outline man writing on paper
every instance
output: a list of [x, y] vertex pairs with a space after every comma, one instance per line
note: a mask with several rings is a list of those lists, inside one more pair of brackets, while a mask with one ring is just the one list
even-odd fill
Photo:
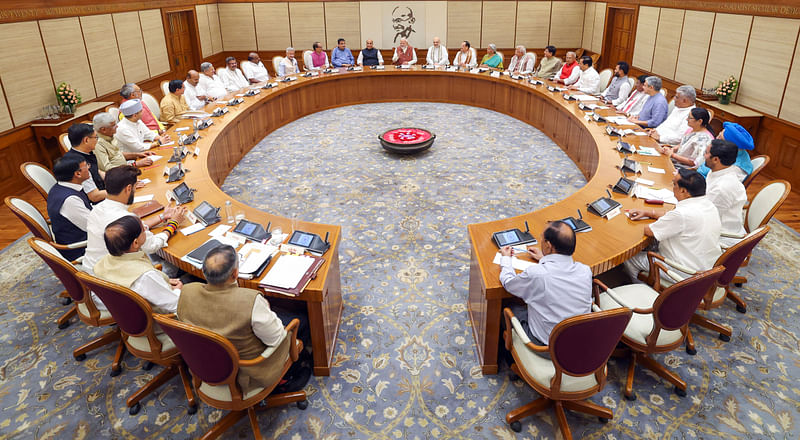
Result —
[[[669, 211], [653, 209], [632, 209], [627, 211], [631, 220], [649, 219], [657, 219], [654, 223], [644, 226], [644, 236], [653, 237], [658, 241], [658, 252], [664, 257], [694, 271], [703, 271], [711, 269], [722, 252], [719, 245], [721, 225], [719, 213], [714, 205], [706, 195], [706, 180], [694, 170], [679, 169], [673, 179], [673, 192], [677, 201], [675, 209]], [[624, 263], [624, 268], [634, 282], [640, 282], [638, 278], [640, 272], [646, 272], [650, 269], [647, 252], [643, 250]], [[673, 281], [667, 274], [661, 273], [659, 277]], [[648, 274], [652, 282], [654, 274]]]
[[[541, 250], [537, 248], [528, 248], [529, 255], [539, 261], [517, 275], [512, 266], [512, 256], [515, 251], [509, 245], [501, 248], [501, 267], [500, 280], [503, 286], [509, 293], [522, 299], [526, 305], [513, 305], [511, 309], [534, 344], [543, 346], [547, 346], [552, 329], [560, 322], [570, 317], [591, 312], [592, 296], [592, 273], [589, 267], [572, 259], [576, 244], [576, 234], [567, 224], [560, 221], [549, 222], [543, 233], [541, 239]], [[548, 353], [537, 353], [537, 355], [549, 357]]]
[[[177, 312], [179, 320], [219, 333], [231, 341], [242, 359], [254, 359], [270, 347], [277, 347], [275, 355], [284, 360], [289, 352], [289, 339], [284, 327], [294, 319], [300, 320], [297, 337], [308, 346], [308, 320], [304, 313], [294, 313], [272, 308], [266, 298], [258, 291], [237, 286], [239, 257], [233, 246], [223, 245], [211, 250], [204, 259], [202, 270], [207, 283], [191, 283], [184, 286], [178, 302]], [[245, 393], [256, 387], [269, 386], [277, 380], [283, 363], [240, 368], [237, 380]], [[311, 371], [309, 367], [301, 368], [292, 367], [284, 378], [293, 382], [292, 387], [302, 388], [310, 377]]]

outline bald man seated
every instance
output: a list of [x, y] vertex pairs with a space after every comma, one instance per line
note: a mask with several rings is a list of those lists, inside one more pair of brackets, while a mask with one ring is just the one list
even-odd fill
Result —
[[244, 75], [251, 84], [265, 82], [269, 80], [269, 76], [266, 68], [261, 60], [259, 55], [255, 52], [251, 52], [248, 56], [248, 60], [241, 63], [241, 68]]
[[[565, 222], [553, 221], [545, 228], [540, 239], [541, 249], [529, 246], [527, 254], [539, 262], [517, 274], [512, 266], [512, 258], [517, 251], [508, 246], [501, 248], [501, 266], [500, 281], [506, 291], [524, 301], [525, 305], [515, 305], [510, 308], [534, 344], [544, 346], [548, 345], [550, 333], [558, 323], [570, 317], [591, 312], [592, 272], [587, 265], [573, 260], [572, 256], [576, 247], [576, 234]], [[536, 352], [544, 357], [550, 357], [547, 353]]]

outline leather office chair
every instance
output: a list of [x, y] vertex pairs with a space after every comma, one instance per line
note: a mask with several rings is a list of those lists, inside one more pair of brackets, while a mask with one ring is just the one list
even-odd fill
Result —
[[[201, 400], [213, 407], [231, 412], [224, 417], [203, 436], [204, 440], [217, 438], [247, 414], [256, 440], [262, 438], [254, 407], [266, 398], [266, 407], [280, 406], [297, 401], [297, 407], [303, 410], [308, 407], [305, 390], [274, 395], [270, 395], [293, 362], [297, 360], [304, 344], [295, 338], [299, 322], [296, 318], [286, 326], [287, 335], [281, 343], [273, 348], [266, 357], [260, 356], [249, 360], [240, 359], [236, 349], [228, 339], [218, 334], [199, 327], [178, 321], [167, 315], [157, 315], [153, 318], [178, 347], [192, 374], [195, 388]], [[243, 395], [237, 381], [238, 368], [245, 366], [257, 366], [261, 364], [267, 365], [279, 365], [273, 370], [275, 380], [268, 387], [259, 387]]]
[[[671, 351], [682, 345], [688, 332], [688, 325], [704, 296], [724, 272], [724, 267], [715, 267], [672, 285], [660, 292], [644, 284], [632, 284], [611, 289], [598, 280], [594, 280], [594, 289], [595, 301], [602, 310], [609, 310], [621, 307], [631, 308], [634, 314], [621, 337], [622, 341], [630, 350], [631, 357], [624, 394], [627, 400], [635, 400], [636, 396], [632, 391], [634, 375], [637, 363], [647, 368], [674, 385], [674, 393], [682, 397], [686, 395], [687, 384], [676, 374], [668, 370], [649, 355]], [[659, 270], [667, 272], [667, 268], [660, 262], [654, 262], [659, 269], [655, 273], [655, 285], [660, 285]]]
[[[765, 225], [752, 232], [735, 245], [727, 249], [715, 262], [714, 267], [723, 267], [724, 271], [720, 277], [706, 294], [698, 308], [702, 310], [710, 310], [721, 306], [727, 297], [736, 304], [737, 310], [743, 313], [746, 311], [746, 303], [729, 288], [732, 283], [738, 270], [754, 248], [764, 237], [769, 231], [769, 226]], [[723, 325], [701, 315], [695, 312], [691, 322], [719, 333], [719, 339], [730, 342], [731, 330]], [[691, 276], [695, 275], [699, 272], [686, 268], [675, 262], [670, 261], [654, 253], [654, 257]], [[687, 336], [686, 351], [691, 355], [696, 354], [693, 338], [690, 331]], [[687, 277], [668, 269], [667, 274], [675, 280], [681, 280]], [[671, 284], [662, 279], [660, 284], [653, 286], [658, 291]], [[657, 270], [651, 266], [650, 271]]]
[[[103, 327], [115, 324], [115, 320], [108, 311], [99, 311], [95, 305], [90, 294], [79, 281], [77, 277], [80, 272], [74, 265], [65, 259], [46, 241], [36, 238], [29, 238], [28, 243], [34, 252], [42, 258], [46, 264], [50, 267], [66, 289], [73, 302], [72, 308], [57, 321], [60, 329], [66, 328], [69, 324], [69, 320], [75, 313], [84, 324], [94, 327]], [[120, 332], [118, 328], [114, 327], [103, 335], [73, 350], [73, 356], [78, 362], [86, 359], [86, 353], [114, 342], [118, 343], [111, 369], [111, 376], [117, 376], [121, 371], [121, 360], [124, 353], [124, 345], [120, 337]]]
[[608, 68], [603, 70], [599, 73], [600, 79], [598, 86], [598, 93], [604, 92], [608, 87], [612, 78], [613, 74], [612, 69]]
[[759, 175], [770, 161], [770, 157], [767, 155], [760, 155], [752, 158], [751, 162], [753, 166], [753, 170], [750, 175], [747, 176], [743, 182], [744, 188], [748, 188], [757, 175]]
[[23, 223], [35, 237], [46, 241], [53, 247], [59, 250], [69, 250], [85, 248], [87, 244], [86, 240], [67, 245], [55, 243], [55, 239], [49, 222], [35, 206], [20, 198], [8, 196], [4, 200], [6, 205]]
[[121, 332], [121, 336], [127, 350], [135, 356], [148, 362], [145, 366], [146, 371], [152, 368], [152, 363], [165, 367], [162, 371], [128, 398], [126, 403], [131, 416], [137, 414], [141, 408], [140, 401], [174, 376], [180, 374], [189, 405], [187, 410], [188, 414], [194, 414], [198, 409], [185, 365], [175, 344], [165, 333], [156, 333], [151, 306], [144, 298], [126, 287], [102, 280], [86, 273], [79, 273], [75, 275], [87, 291], [94, 292], [108, 309], [115, 320]]
[[[508, 307], [504, 311], [506, 329], [504, 333], [505, 346], [512, 354], [515, 363], [510, 368], [543, 397], [509, 412], [506, 416], [506, 421], [515, 432], [521, 432], [520, 420], [554, 405], [559, 426], [565, 439], [572, 439], [564, 408], [597, 416], [604, 423], [614, 416], [612, 410], [585, 400], [603, 389], [607, 374], [607, 362], [619, 341], [631, 317], [632, 310], [618, 307], [614, 310], [586, 314], [568, 318], [557, 325], [551, 333], [548, 346], [538, 346], [532, 343], [517, 319]], [[535, 352], [549, 352], [550, 360], [540, 356]]]
[[20, 165], [20, 170], [25, 178], [30, 181], [36, 191], [40, 193], [46, 201], [50, 190], [57, 182], [51, 171], [40, 164], [35, 162], [26, 162]]
[[62, 154], [68, 152], [72, 147], [72, 146], [67, 133], [61, 133], [63, 134], [59, 135], [58, 142], [59, 140], [59, 146], [62, 152]]

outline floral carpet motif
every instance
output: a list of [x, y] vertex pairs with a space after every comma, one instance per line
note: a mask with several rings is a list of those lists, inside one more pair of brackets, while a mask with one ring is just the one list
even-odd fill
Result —
[[[310, 405], [304, 412], [291, 405], [259, 413], [262, 434], [269, 439], [537, 439], [560, 438], [552, 409], [522, 420], [523, 432], [514, 434], [504, 422], [506, 412], [538, 397], [523, 381], [510, 381], [507, 367], [494, 376], [483, 376], [477, 361], [466, 305], [469, 259], [466, 225], [535, 210], [564, 198], [586, 183], [578, 169], [547, 136], [516, 119], [483, 109], [434, 103], [389, 103], [346, 107], [317, 113], [276, 130], [255, 147], [233, 171], [222, 187], [231, 197], [279, 215], [342, 225], [340, 260], [344, 309], [331, 377], [312, 378], [307, 387]], [[748, 314], [738, 314], [730, 303], [709, 315], [734, 329], [728, 344], [707, 330], [694, 330], [698, 353], [692, 357], [682, 351], [656, 356], [690, 384], [685, 398], [674, 395], [670, 384], [639, 368], [635, 382], [636, 402], [623, 399], [621, 389], [628, 360], [611, 360], [606, 388], [590, 400], [613, 408], [615, 418], [605, 425], [593, 417], [568, 412], [567, 418], [576, 438], [797, 438], [800, 364], [799, 284], [800, 238], [782, 224], [772, 221], [772, 230], [754, 253], [750, 265], [741, 271], [751, 281], [736, 290], [748, 303]], [[59, 331], [54, 321], [65, 309], [55, 298], [61, 284], [22, 240], [0, 254], [0, 292], [6, 305], [0, 317], [0, 438], [190, 438], [200, 436], [224, 414], [201, 403], [196, 415], [186, 415], [186, 401], [177, 377], [144, 401], [139, 415], [129, 416], [124, 402], [129, 394], [159, 371], [143, 371], [141, 362], [127, 355], [121, 376], [108, 377], [113, 348], [98, 350], [79, 363], [71, 357], [72, 349], [101, 332], [78, 323]], [[387, 129], [410, 125], [431, 130], [437, 137], [432, 149], [413, 157], [396, 156], [382, 150], [376, 137]], [[224, 438], [252, 438], [246, 420], [229, 429]], [[592, 240], [589, 232], [578, 240]]]

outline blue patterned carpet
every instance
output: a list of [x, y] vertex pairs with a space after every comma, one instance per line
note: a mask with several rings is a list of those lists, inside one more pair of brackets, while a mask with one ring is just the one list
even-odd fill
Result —
[[[313, 114], [275, 131], [252, 150], [228, 177], [222, 189], [239, 200], [281, 215], [344, 226], [340, 252], [345, 307], [331, 377], [312, 379], [307, 388], [310, 405], [305, 412], [292, 406], [263, 412], [258, 417], [266, 439], [532, 439], [560, 437], [552, 410], [523, 420], [523, 433], [512, 433], [503, 420], [508, 411], [538, 397], [524, 382], [509, 381], [507, 369], [494, 376], [483, 376], [478, 366], [466, 306], [469, 254], [466, 225], [534, 210], [566, 197], [586, 183], [576, 167], [551, 140], [533, 128], [505, 115], [471, 107], [426, 103], [390, 103], [347, 107]], [[800, 397], [799, 282], [800, 240], [792, 231], [773, 221], [773, 229], [754, 254], [750, 265], [742, 271], [752, 281], [737, 291], [749, 302], [745, 316], [728, 304], [710, 315], [733, 328], [732, 341], [723, 343], [707, 330], [694, 331], [699, 354], [692, 357], [680, 351], [658, 357], [690, 383], [687, 398], [675, 397], [669, 384], [640, 369], [636, 376], [637, 402], [625, 401], [620, 390], [628, 360], [611, 361], [607, 388], [590, 400], [614, 408], [615, 418], [604, 426], [593, 417], [567, 413], [575, 438], [798, 438]], [[82, 364], [72, 360], [71, 349], [96, 334], [78, 323], [59, 331], [53, 322], [64, 309], [53, 296], [61, 287], [46, 267], [21, 241], [0, 255], [0, 291], [6, 307], [0, 318], [0, 438], [187, 438], [199, 436], [223, 414], [201, 403], [197, 415], [186, 416], [185, 400], [177, 378], [144, 402], [140, 414], [129, 417], [123, 400], [154, 373], [141, 370], [141, 362], [128, 356], [123, 375], [108, 377], [112, 348], [90, 354]], [[432, 150], [415, 157], [392, 156], [381, 149], [375, 137], [386, 129], [407, 125], [427, 128], [438, 135]], [[229, 430], [225, 438], [252, 438], [246, 420]]]

